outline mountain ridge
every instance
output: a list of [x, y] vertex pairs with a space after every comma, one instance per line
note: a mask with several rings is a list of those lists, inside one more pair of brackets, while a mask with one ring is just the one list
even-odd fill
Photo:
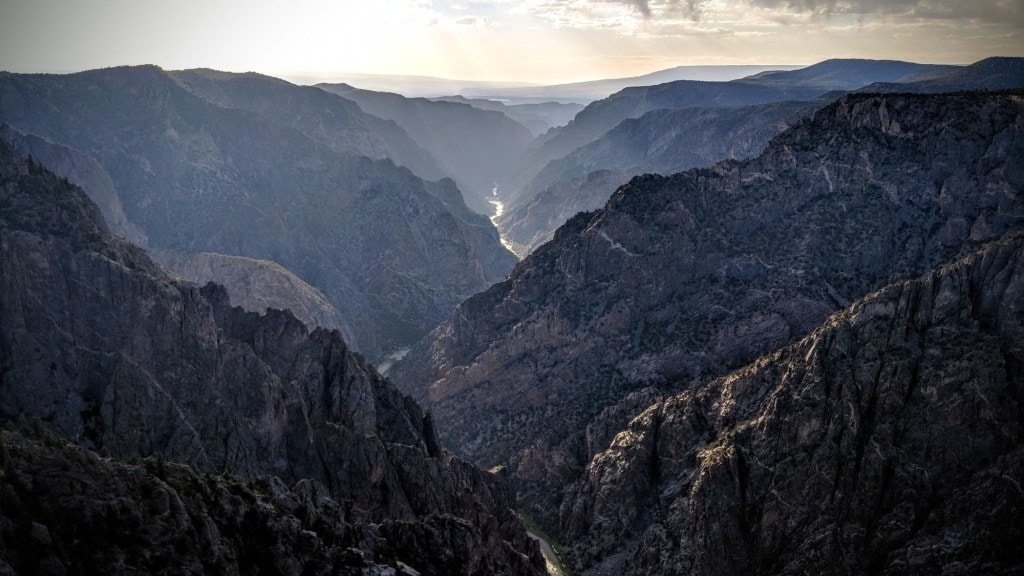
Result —
[[[143, 250], [108, 232], [97, 207], [78, 189], [0, 142], [0, 397], [0, 421], [38, 418], [42, 426], [82, 447], [106, 452], [120, 459], [150, 456], [191, 465], [207, 473], [225, 473], [249, 479], [273, 476], [319, 499], [331, 498], [328, 532], [378, 523], [408, 562], [425, 561], [424, 574], [499, 572], [541, 574], [542, 560], [512, 511], [512, 494], [497, 478], [451, 457], [439, 444], [431, 417], [382, 377], [343, 341], [338, 331], [310, 330], [287, 311], [270, 310], [263, 315], [230, 306], [226, 289], [211, 283], [203, 287], [171, 279]], [[71, 459], [99, 475], [111, 473], [95, 456], [80, 452]], [[420, 554], [429, 549], [453, 551], [449, 558]], [[353, 542], [352, 546], [372, 555], [374, 544]], [[115, 547], [106, 565], [117, 566]]]
[[558, 522], [548, 511], [558, 507], [562, 487], [580, 475], [587, 460], [586, 430], [633, 393], [648, 388], [670, 393], [723, 374], [804, 335], [851, 301], [896, 280], [918, 276], [1024, 225], [1021, 123], [1024, 105], [1020, 91], [942, 95], [847, 95], [774, 138], [760, 157], [729, 161], [667, 177], [644, 175], [617, 190], [603, 209], [574, 216], [511, 273], [509, 279], [467, 300], [391, 372], [396, 381], [435, 413], [442, 439], [457, 452], [485, 466], [503, 465], [517, 482], [523, 509], [555, 531]]
[[[152, 66], [60, 76], [0, 75], [0, 119], [91, 155], [112, 176], [128, 219], [144, 231], [153, 249], [187, 253], [214, 252], [277, 262], [322, 291], [350, 324], [356, 347], [374, 359], [407, 344], [426, 332], [464, 297], [503, 277], [516, 259], [501, 246], [496, 230], [486, 217], [469, 211], [452, 180], [425, 181], [389, 160], [343, 154], [293, 127], [270, 121], [258, 111], [222, 107], [198, 96], [172, 75]], [[294, 96], [303, 102], [310, 97], [334, 105], [349, 102], [315, 88], [301, 88], [255, 76], [244, 81], [275, 86], [265, 101]], [[304, 125], [313, 121], [296, 111], [274, 113]], [[344, 107], [333, 118], [344, 128]], [[246, 96], [254, 103], [265, 102], [259, 94]], [[343, 105], [369, 118], [351, 102]]]
[[[1020, 567], [1019, 529], [1011, 519], [1024, 508], [1024, 498], [1010, 486], [1024, 475], [1020, 425], [1014, 415], [1024, 399], [1020, 380], [1024, 366], [1024, 333], [1019, 322], [1024, 306], [1024, 235], [1016, 234], [923, 277], [884, 287], [829, 318], [809, 335], [729, 375], [650, 405], [595, 455], [561, 509], [578, 566], [587, 574], [729, 574], [834, 573], [840, 569], [886, 574], [917, 570], [944, 570], [953, 574], [1012, 573]], [[949, 540], [949, 533], [971, 526], [959, 539]]]

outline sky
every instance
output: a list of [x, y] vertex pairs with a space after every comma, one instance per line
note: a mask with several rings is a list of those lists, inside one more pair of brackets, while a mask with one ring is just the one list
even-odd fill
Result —
[[68, 72], [119, 65], [156, 64], [166, 69], [206, 67], [235, 72], [255, 71], [296, 80], [329, 81], [346, 73], [412, 74], [471, 80], [499, 80], [549, 84], [634, 76], [680, 65], [759, 64], [809, 64], [829, 58], [871, 58], [961, 64], [996, 55], [1024, 57], [1024, 0], [287, 0], [0, 0], [0, 70], [19, 72]]

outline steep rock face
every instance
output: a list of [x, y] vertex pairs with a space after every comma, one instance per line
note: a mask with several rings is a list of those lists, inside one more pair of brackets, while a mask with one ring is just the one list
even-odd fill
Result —
[[230, 307], [225, 289], [211, 283], [203, 288], [169, 279], [140, 249], [107, 232], [97, 209], [81, 191], [35, 164], [19, 159], [6, 144], [0, 144], [0, 387], [0, 420], [37, 417], [49, 428], [89, 449], [104, 449], [121, 458], [154, 454], [209, 471], [228, 472], [246, 477], [275, 476], [290, 484], [309, 479], [322, 486], [349, 518], [364, 522], [398, 522], [395, 534], [408, 534], [410, 546], [448, 545], [462, 551], [472, 542], [483, 543], [438, 567], [460, 562], [457, 573], [487, 573], [488, 566], [509, 573], [536, 573], [543, 564], [515, 517], [512, 496], [494, 477], [451, 457], [440, 448], [432, 422], [410, 398], [397, 391], [346, 345], [337, 331], [316, 330], [311, 333], [290, 313], [271, 310], [265, 316]]
[[651, 386], [677, 391], [723, 374], [801, 337], [851, 301], [896, 280], [925, 273], [1024, 225], [1024, 102], [1020, 93], [922, 96], [849, 95], [816, 113], [813, 119], [783, 133], [756, 159], [728, 162], [667, 177], [643, 176], [617, 191], [602, 211], [577, 215], [556, 232], [554, 239], [518, 265], [509, 279], [462, 303], [451, 318], [418, 345], [392, 375], [435, 413], [444, 440], [461, 454], [485, 465], [508, 464], [531, 513], [555, 523], [548, 511], [556, 508], [563, 484], [583, 469], [587, 423], [632, 391]]
[[445, 166], [456, 180], [467, 185], [463, 190], [467, 203], [480, 213], [489, 214], [492, 208], [487, 202], [494, 186], [508, 179], [509, 172], [532, 139], [532, 135], [526, 128], [500, 112], [479, 109], [464, 103], [428, 100], [424, 98], [409, 98], [395, 94], [356, 89], [345, 84], [319, 84], [319, 88], [353, 101], [370, 114], [396, 122]]
[[547, 165], [531, 182], [524, 197], [529, 199], [523, 204], [510, 206], [495, 222], [506, 239], [525, 246], [527, 252], [550, 238], [556, 228], [577, 212], [594, 210], [603, 206], [613, 191], [634, 176], [645, 173], [671, 174], [685, 169], [710, 165], [720, 160], [746, 158], [760, 153], [772, 138], [829, 102], [816, 100], [808, 102], [783, 102], [764, 105], [729, 108], [690, 108], [679, 110], [655, 110], [635, 119], [625, 120], [596, 140]]
[[65, 178], [82, 188], [99, 208], [105, 221], [112, 231], [140, 245], [145, 245], [147, 241], [146, 237], [135, 225], [128, 221], [115, 185], [109, 175], [94, 159], [73, 149], [49, 141], [37, 136], [26, 134], [7, 124], [0, 126], [0, 138], [8, 143], [23, 156], [31, 156], [46, 166], [56, 174]]
[[594, 457], [562, 506], [562, 519], [575, 562], [584, 574], [722, 574], [873, 573], [1011, 574], [1024, 567], [1024, 533], [1018, 520], [1024, 512], [1024, 455], [1021, 410], [1024, 405], [1024, 236], [1018, 235], [922, 279], [889, 286], [837, 314], [804, 339], [741, 370], [651, 406], [618, 433], [607, 449]]
[[[155, 66], [104, 70], [68, 75], [0, 75], [0, 119], [73, 147], [95, 158], [114, 179], [128, 219], [147, 234], [152, 249], [189, 253], [212, 252], [275, 261], [320, 290], [351, 325], [354, 346], [372, 358], [415, 341], [443, 319], [460, 300], [504, 277], [516, 258], [501, 246], [496, 230], [486, 218], [467, 209], [452, 181], [427, 182], [388, 161], [340, 154], [298, 130], [271, 121], [253, 111], [225, 108], [201, 97]], [[334, 101], [342, 99], [311, 88], [319, 97]], [[287, 84], [280, 90], [300, 90]]]
[[539, 246], [550, 240], [556, 230], [572, 216], [583, 211], [592, 211], [604, 206], [612, 192], [638, 173], [634, 170], [612, 169], [600, 169], [578, 176], [559, 181], [531, 197], [521, 205], [513, 207], [494, 219], [506, 245], [522, 259]]
[[339, 330], [346, 340], [351, 337], [351, 330], [340, 313], [321, 292], [278, 264], [269, 261], [212, 253], [188, 254], [168, 252], [160, 252], [152, 255], [170, 271], [184, 279], [200, 285], [213, 282], [223, 285], [228, 293], [232, 304], [254, 312], [263, 313], [269, 308], [288, 310], [310, 328], [320, 327]]

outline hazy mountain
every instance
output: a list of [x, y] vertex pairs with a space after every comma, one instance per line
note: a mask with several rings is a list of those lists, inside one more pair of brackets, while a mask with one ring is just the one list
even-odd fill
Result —
[[[562, 103], [584, 104], [600, 99], [629, 86], [651, 85], [678, 80], [727, 81], [766, 71], [787, 70], [799, 67], [787, 65], [735, 65], [713, 66], [679, 66], [639, 76], [550, 85], [521, 82], [471, 81], [422, 76], [365, 74], [344, 74], [332, 79], [326, 83], [343, 83], [367, 90], [399, 93], [409, 97], [421, 97], [436, 98], [452, 95], [460, 95], [465, 97], [505, 101], [511, 104], [532, 104], [554, 101]], [[309, 83], [320, 83], [326, 80], [314, 80]]]
[[572, 103], [547, 102], [528, 104], [511, 104], [507, 105], [500, 101], [476, 98], [472, 99], [457, 95], [437, 98], [432, 100], [464, 103], [483, 110], [491, 110], [504, 113], [505, 115], [526, 127], [536, 136], [544, 133], [551, 128], [567, 124], [584, 106], [580, 104]]
[[799, 70], [766, 72], [727, 82], [693, 81], [685, 80], [645, 86], [634, 85], [588, 105], [569, 125], [551, 131], [535, 141], [521, 165], [521, 176], [511, 191], [508, 204], [516, 205], [543, 188], [528, 187], [527, 183], [549, 163], [593, 141], [624, 120], [639, 117], [652, 110], [697, 107], [730, 107], [754, 105], [791, 100], [808, 100], [835, 90], [849, 90], [877, 82], [891, 82], [913, 74], [920, 74], [949, 68], [894, 61], [836, 59], [822, 62]]
[[849, 91], [875, 82], [900, 82], [909, 77], [916, 77], [942, 75], [956, 68], [943, 65], [918, 64], [909, 62], [888, 60], [848, 59], [829, 59], [807, 67], [794, 70], [765, 72], [736, 80], [737, 83], [742, 83], [790, 88], [803, 87], [818, 89], [824, 91], [840, 90]]
[[793, 88], [729, 82], [706, 82], [685, 80], [653, 86], [642, 86], [627, 88], [607, 98], [589, 104], [568, 125], [554, 129], [535, 140], [521, 162], [519, 179], [508, 197], [511, 204], [522, 202], [529, 193], [524, 186], [550, 162], [563, 157], [578, 148], [592, 142], [624, 120], [637, 118], [650, 111], [662, 109], [676, 109], [694, 107], [731, 107], [762, 104], [790, 100], [808, 100], [822, 94], [824, 90], [803, 87]]
[[561, 513], [575, 563], [585, 574], [660, 575], [664, 574], [735, 575], [938, 572], [953, 574], [1014, 574], [1020, 569], [1024, 495], [1015, 487], [1024, 477], [1024, 450], [1021, 446], [1024, 362], [1024, 237], [1017, 235], [919, 280], [890, 285], [835, 315], [800, 342], [762, 358], [739, 371], [651, 405], [594, 455], [583, 477], [570, 489]]
[[276, 78], [253, 73], [238, 74], [205, 69], [168, 72], [171, 76], [195, 94], [224, 108], [246, 110], [277, 124], [293, 128], [338, 152], [361, 155], [376, 159], [388, 158], [424, 179], [435, 180], [450, 176], [434, 157], [413, 140], [400, 126], [364, 112], [350, 101], [328, 94], [311, 87], [297, 86]]
[[[58, 573], [69, 561], [95, 572], [177, 573], [179, 569], [206, 570], [257, 565], [253, 557], [289, 564], [288, 572], [402, 561], [424, 574], [542, 573], [542, 559], [511, 510], [511, 494], [491, 475], [452, 458], [439, 447], [431, 418], [350, 350], [337, 331], [310, 331], [290, 313], [274, 311], [261, 315], [230, 307], [223, 287], [173, 281], [137, 247], [107, 232], [97, 208], [80, 190], [0, 145], [0, 421], [30, 420], [84, 447], [122, 459], [155, 455], [147, 465], [128, 465], [79, 449], [3, 433], [2, 561], [8, 571]], [[229, 476], [276, 477], [247, 487]], [[185, 462], [203, 471], [166, 465], [165, 461]]]
[[480, 109], [464, 103], [428, 100], [423, 98], [407, 98], [398, 94], [360, 90], [344, 84], [319, 84], [319, 88], [357, 103], [362, 110], [375, 116], [396, 122], [419, 144], [431, 153], [457, 181], [469, 187], [461, 189], [468, 205], [481, 213], [490, 214], [493, 210], [488, 200], [495, 185], [509, 177], [509, 172], [532, 139], [532, 134], [524, 127], [500, 112]]
[[639, 76], [611, 79], [604, 79], [547, 86], [531, 86], [519, 87], [513, 86], [501, 89], [468, 90], [457, 92], [463, 95], [494, 98], [516, 103], [534, 103], [550, 100], [566, 103], [586, 104], [603, 98], [629, 87], [654, 85], [683, 80], [707, 82], [724, 82], [767, 71], [789, 70], [800, 67], [789, 65], [706, 65], [704, 66], [679, 66]]
[[528, 88], [535, 85], [527, 82], [493, 81], [482, 81], [464, 80], [418, 75], [405, 75], [354, 73], [334, 75], [330, 78], [297, 78], [309, 84], [347, 84], [364, 90], [402, 94], [408, 97], [439, 97], [452, 94], [474, 94], [495, 92], [499, 93], [510, 88]]
[[596, 140], [547, 165], [529, 184], [521, 204], [510, 206], [496, 222], [504, 237], [527, 252], [548, 240], [557, 228], [577, 212], [593, 210], [602, 207], [613, 191], [634, 176], [645, 173], [668, 174], [690, 168], [709, 165], [724, 159], [741, 159], [760, 153], [769, 140], [828, 102], [820, 100], [804, 102], [783, 102], [752, 106], [725, 108], [693, 108], [651, 111], [636, 119], [625, 120]]
[[[515, 258], [500, 245], [496, 231], [487, 218], [467, 209], [452, 181], [426, 182], [390, 162], [340, 153], [306, 133], [272, 120], [276, 118], [309, 128], [317, 137], [360, 138], [358, 126], [349, 131], [340, 111], [351, 109], [354, 117], [401, 128], [361, 112], [355, 104], [315, 88], [301, 88], [255, 76], [224, 75], [225, 80], [206, 83], [208, 93], [247, 94], [244, 105], [256, 108], [293, 96], [300, 101], [292, 111], [229, 109], [200, 96], [177, 76], [150, 67], [108, 69], [64, 76], [0, 74], [0, 120], [79, 150], [97, 160], [115, 183], [129, 221], [146, 234], [153, 249], [187, 253], [214, 252], [277, 262], [320, 290], [351, 326], [355, 347], [371, 357], [411, 343], [434, 327], [460, 300], [504, 277]], [[307, 98], [324, 102], [326, 109], [306, 108]], [[195, 74], [196, 85], [212, 73]], [[266, 86], [271, 86], [267, 95], [254, 94]]]
[[[550, 162], [506, 201], [505, 212], [496, 222], [506, 240], [521, 256], [550, 238], [556, 227], [577, 212], [599, 208], [615, 188], [633, 176], [645, 173], [667, 174], [729, 158], [742, 158], [759, 152], [770, 138], [797, 120], [840, 95], [842, 90], [863, 85], [866, 80], [884, 78], [896, 79], [901, 83], [875, 83], [857, 91], [879, 88], [886, 92], [945, 92], [973, 89], [998, 89], [1024, 86], [1024, 74], [1019, 59], [997, 58], [982, 61], [969, 66], [936, 66], [894, 61], [853, 60], [832, 60], [795, 71], [762, 73], [736, 82], [772, 86], [811, 86], [830, 91], [820, 98], [805, 102], [786, 102], [735, 108], [662, 110], [649, 112], [637, 119], [628, 119], [592, 142]], [[587, 185], [597, 180], [608, 181], [612, 185], [603, 191]], [[600, 171], [596, 179], [585, 176], [590, 169]], [[617, 183], [608, 176], [617, 173]]]
[[991, 57], [966, 66], [953, 68], [944, 74], [936, 75], [932, 74], [922, 78], [914, 76], [905, 78], [903, 82], [897, 84], [880, 82], [866, 86], [861, 91], [888, 92], [896, 91], [932, 93], [972, 90], [997, 90], [1024, 87], [1024, 57]]
[[708, 381], [803, 337], [854, 300], [894, 282], [924, 274], [1024, 227], [1024, 122], [1024, 94], [1007, 94], [899, 95], [848, 95], [775, 138], [758, 158], [726, 162], [665, 177], [643, 175], [616, 191], [603, 210], [576, 215], [513, 271], [509, 279], [466, 301], [391, 373], [396, 381], [426, 405], [436, 415], [442, 438], [459, 453], [485, 466], [501, 464], [517, 479], [525, 509], [555, 529], [564, 486], [580, 478], [591, 455], [649, 404], [628, 395], [639, 390], [681, 391]]

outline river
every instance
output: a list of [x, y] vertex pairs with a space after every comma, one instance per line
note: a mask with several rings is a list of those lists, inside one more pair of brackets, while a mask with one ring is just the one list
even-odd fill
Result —
[[[498, 187], [496, 184], [492, 189], [492, 196], [488, 201], [494, 208], [494, 214], [489, 217], [491, 221], [497, 228], [497, 219], [503, 215], [505, 208], [503, 203], [498, 196]], [[499, 227], [499, 237], [502, 244], [504, 246], [518, 256], [518, 252], [514, 248], [514, 244], [504, 236]]]
[[540, 547], [545, 560], [548, 573], [551, 576], [565, 576], [565, 572], [562, 570], [560, 561], [557, 554], [549, 542], [542, 537], [528, 530], [527, 532], [528, 536], [536, 540]]

